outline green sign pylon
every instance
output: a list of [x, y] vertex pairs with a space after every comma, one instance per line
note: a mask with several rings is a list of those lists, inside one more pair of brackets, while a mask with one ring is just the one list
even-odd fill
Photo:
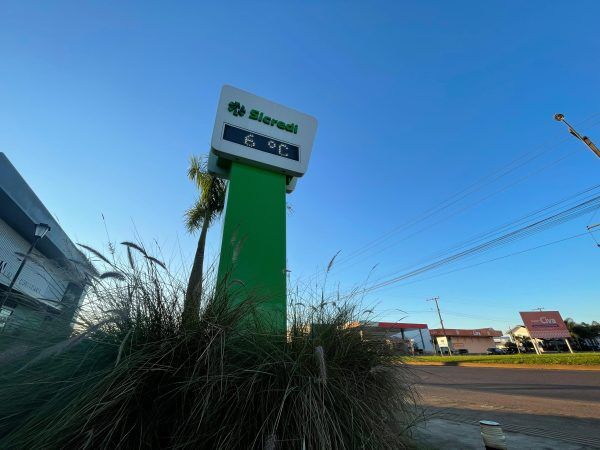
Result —
[[286, 330], [286, 176], [283, 174], [233, 161], [230, 170], [218, 273], [218, 281], [227, 283], [231, 302], [241, 301], [248, 297], [258, 299], [257, 313], [260, 324], [276, 334], [284, 334]]

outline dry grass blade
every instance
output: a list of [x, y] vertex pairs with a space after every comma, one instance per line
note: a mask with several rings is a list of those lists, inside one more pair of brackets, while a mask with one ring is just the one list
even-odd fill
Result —
[[148, 257], [149, 256], [145, 250], [144, 248], [139, 245], [129, 241], [123, 241], [125, 242], [121, 242], [121, 244], [129, 248], [132, 248], [138, 251], [144, 255], [146, 257]]
[[101, 274], [100, 274], [99, 278], [102, 279], [115, 278], [113, 279], [123, 280], [127, 277], [120, 272], [114, 271], [108, 271]]
[[166, 264], [156, 258], [151, 256], [146, 256], [146, 260], [147, 259], [163, 268], [163, 269], [167, 270]]
[[334, 256], [332, 257], [327, 266], [326, 273], [330, 273], [329, 272], [333, 266], [335, 260], [341, 251], [342, 250], [338, 250]]
[[107, 264], [113, 266], [113, 263], [112, 263], [100, 252], [89, 246], [79, 243], [77, 243], [77, 245], [83, 248]]
[[322, 346], [315, 347], [315, 355], [319, 368], [319, 381], [323, 384], [327, 384], [327, 373], [325, 360], [324, 351]]
[[127, 247], [127, 256], [130, 268], [135, 271], [135, 269], [136, 269], [134, 260], [131, 249], [130, 247]]
[[117, 366], [119, 363], [121, 359], [121, 356], [123, 352], [124, 347], [127, 341], [131, 335], [133, 331], [134, 330], [129, 330], [127, 334], [126, 334], [119, 347], [119, 352], [118, 350], [117, 358], [115, 362], [115, 366]]

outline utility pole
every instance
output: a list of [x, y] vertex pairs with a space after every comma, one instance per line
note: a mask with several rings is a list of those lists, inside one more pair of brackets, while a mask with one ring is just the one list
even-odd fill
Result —
[[[436, 297], [425, 300], [428, 301], [435, 301], [436, 306], [439, 318], [444, 335], [447, 341], [449, 340], [448, 339], [445, 328], [443, 320], [441, 314], [438, 302], [439, 301], [439, 297], [437, 295]], [[450, 346], [450, 342], [448, 342], [448, 349], [450, 357], [451, 355], [452, 357], [452, 352]], [[441, 348], [440, 346], [440, 350], [441, 352]]]
[[564, 122], [567, 127], [569, 132], [576, 138], [585, 143], [588, 148], [600, 158], [600, 150], [596, 146], [589, 138], [590, 137], [580, 135], [565, 119], [563, 114], [555, 114], [555, 120], [560, 122]]
[[540, 312], [544, 311], [542, 310], [546, 308], [543, 307], [539, 307], [535, 308], [532, 308], [538, 310]]

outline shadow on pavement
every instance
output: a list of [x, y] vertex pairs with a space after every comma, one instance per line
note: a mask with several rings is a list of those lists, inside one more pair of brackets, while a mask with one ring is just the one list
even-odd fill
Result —
[[427, 406], [423, 408], [425, 417], [429, 419], [444, 419], [462, 423], [477, 424], [479, 420], [491, 420], [499, 422], [505, 431], [514, 432], [557, 440], [557, 448], [561, 448], [558, 442], [562, 441], [583, 446], [582, 448], [600, 448], [600, 419], [580, 418], [553, 415], [529, 414], [494, 410], [486, 411], [463, 408], [443, 408]]

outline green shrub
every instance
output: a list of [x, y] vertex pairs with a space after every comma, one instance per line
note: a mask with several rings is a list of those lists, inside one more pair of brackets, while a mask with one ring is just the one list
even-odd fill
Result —
[[307, 305], [297, 301], [290, 305], [288, 336], [274, 336], [249, 321], [261, 301], [249, 297], [235, 305], [230, 305], [224, 287], [213, 285], [206, 290], [197, 327], [190, 331], [181, 327], [181, 303], [184, 293], [176, 279], [140, 248], [142, 262], [135, 262], [129, 246], [129, 265], [117, 266], [113, 263], [108, 276], [96, 278], [71, 338], [47, 345], [30, 343], [21, 350], [0, 352], [0, 448], [174, 448], [205, 448], [209, 449], [256, 448], [336, 449], [341, 448], [399, 448], [406, 445], [406, 432], [413, 420], [414, 396], [406, 366], [394, 364], [380, 344], [362, 340], [359, 329], [349, 326], [363, 316], [353, 304], [328, 301]]

